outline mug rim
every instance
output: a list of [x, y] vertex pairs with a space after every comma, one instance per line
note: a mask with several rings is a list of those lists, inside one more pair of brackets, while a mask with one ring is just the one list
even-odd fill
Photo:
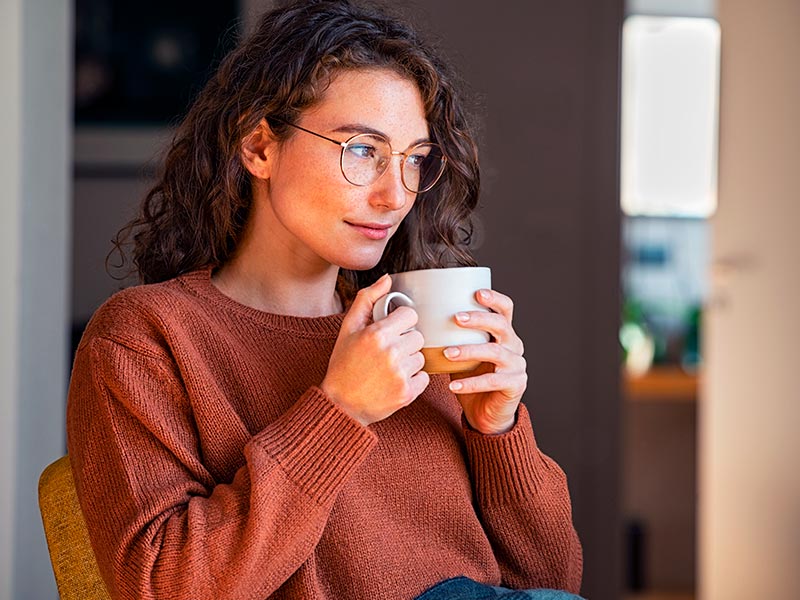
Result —
[[435, 267], [422, 269], [418, 269], [393, 273], [389, 273], [390, 276], [407, 274], [431, 271], [450, 271], [448, 272], [467, 270], [484, 270], [491, 271], [491, 268], [486, 266], [464, 266], [460, 267]]

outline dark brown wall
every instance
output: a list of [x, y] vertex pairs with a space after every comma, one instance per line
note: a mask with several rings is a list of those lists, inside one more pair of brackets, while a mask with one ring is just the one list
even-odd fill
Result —
[[[406, 0], [390, 3], [439, 40], [479, 99], [482, 168], [484, 181], [481, 210], [483, 243], [477, 252], [480, 262], [493, 268], [494, 286], [516, 300], [515, 327], [525, 342], [530, 384], [524, 401], [531, 410], [539, 443], [567, 472], [573, 497], [575, 521], [586, 551], [583, 595], [594, 600], [619, 598], [620, 564], [620, 409], [616, 334], [619, 311], [618, 106], [619, 35], [624, 0], [498, 0], [490, 3], [473, 0]], [[74, 311], [84, 318], [119, 284], [104, 276], [103, 265], [107, 244], [89, 247], [91, 240], [108, 240], [124, 221], [129, 206], [106, 201], [110, 198], [141, 198], [140, 178], [86, 177], [76, 179], [75, 227], [88, 222], [94, 230], [83, 236], [76, 230]]]
[[585, 548], [584, 595], [594, 600], [618, 598], [621, 577], [620, 524], [620, 454], [621, 416], [617, 343], [619, 304], [618, 93], [620, 28], [623, 16], [623, 0], [513, 1], [440, 0], [405, 4], [404, 13], [417, 16], [420, 26], [437, 37], [478, 98], [482, 124], [481, 157], [484, 186], [481, 207], [483, 242], [477, 253], [481, 263], [493, 267], [494, 287], [515, 299], [515, 327], [525, 342], [530, 384], [525, 397], [541, 447], [566, 469], [573, 497], [575, 521]]

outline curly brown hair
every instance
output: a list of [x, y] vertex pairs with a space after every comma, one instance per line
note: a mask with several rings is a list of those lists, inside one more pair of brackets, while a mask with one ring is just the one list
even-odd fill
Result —
[[224, 58], [179, 125], [161, 167], [157, 181], [144, 198], [139, 215], [118, 233], [113, 243], [126, 263], [123, 245], [133, 239], [133, 266], [142, 283], [160, 282], [208, 265], [222, 265], [233, 255], [248, 219], [252, 198], [251, 177], [240, 158], [242, 140], [265, 118], [279, 141], [285, 141], [294, 131], [283, 122], [295, 123], [302, 112], [318, 101], [335, 74], [343, 69], [389, 68], [417, 83], [421, 93], [431, 138], [442, 146], [449, 163], [440, 181], [432, 190], [423, 193], [388, 244], [378, 265], [367, 271], [340, 270], [338, 288], [345, 298], [351, 299], [357, 289], [375, 281], [383, 273], [444, 266], [476, 264], [469, 249], [473, 212], [477, 203], [480, 180], [476, 144], [456, 87], [456, 77], [450, 68], [410, 26], [372, 6], [345, 0], [291, 1], [263, 15], [255, 31]]

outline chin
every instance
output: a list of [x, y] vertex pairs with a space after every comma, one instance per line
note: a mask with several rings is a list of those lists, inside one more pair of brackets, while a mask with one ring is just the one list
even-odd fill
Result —
[[339, 260], [331, 261], [342, 269], [358, 271], [365, 271], [374, 268], [380, 261], [382, 257], [382, 253], [378, 255], [352, 257], [354, 256], [343, 257]]
[[377, 261], [365, 262], [348, 261], [337, 263], [340, 268], [345, 270], [360, 271], [365, 271], [369, 270], [373, 268], [378, 264], [379, 260], [375, 260]]

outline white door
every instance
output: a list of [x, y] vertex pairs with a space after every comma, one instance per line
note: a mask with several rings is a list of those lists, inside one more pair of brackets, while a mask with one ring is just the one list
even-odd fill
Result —
[[705, 368], [699, 417], [700, 445], [699, 583], [701, 600], [800, 597], [800, 3], [796, 0], [718, 0], [718, 11], [722, 35], [719, 209], [712, 221], [714, 263], [711, 299], [704, 325]]

